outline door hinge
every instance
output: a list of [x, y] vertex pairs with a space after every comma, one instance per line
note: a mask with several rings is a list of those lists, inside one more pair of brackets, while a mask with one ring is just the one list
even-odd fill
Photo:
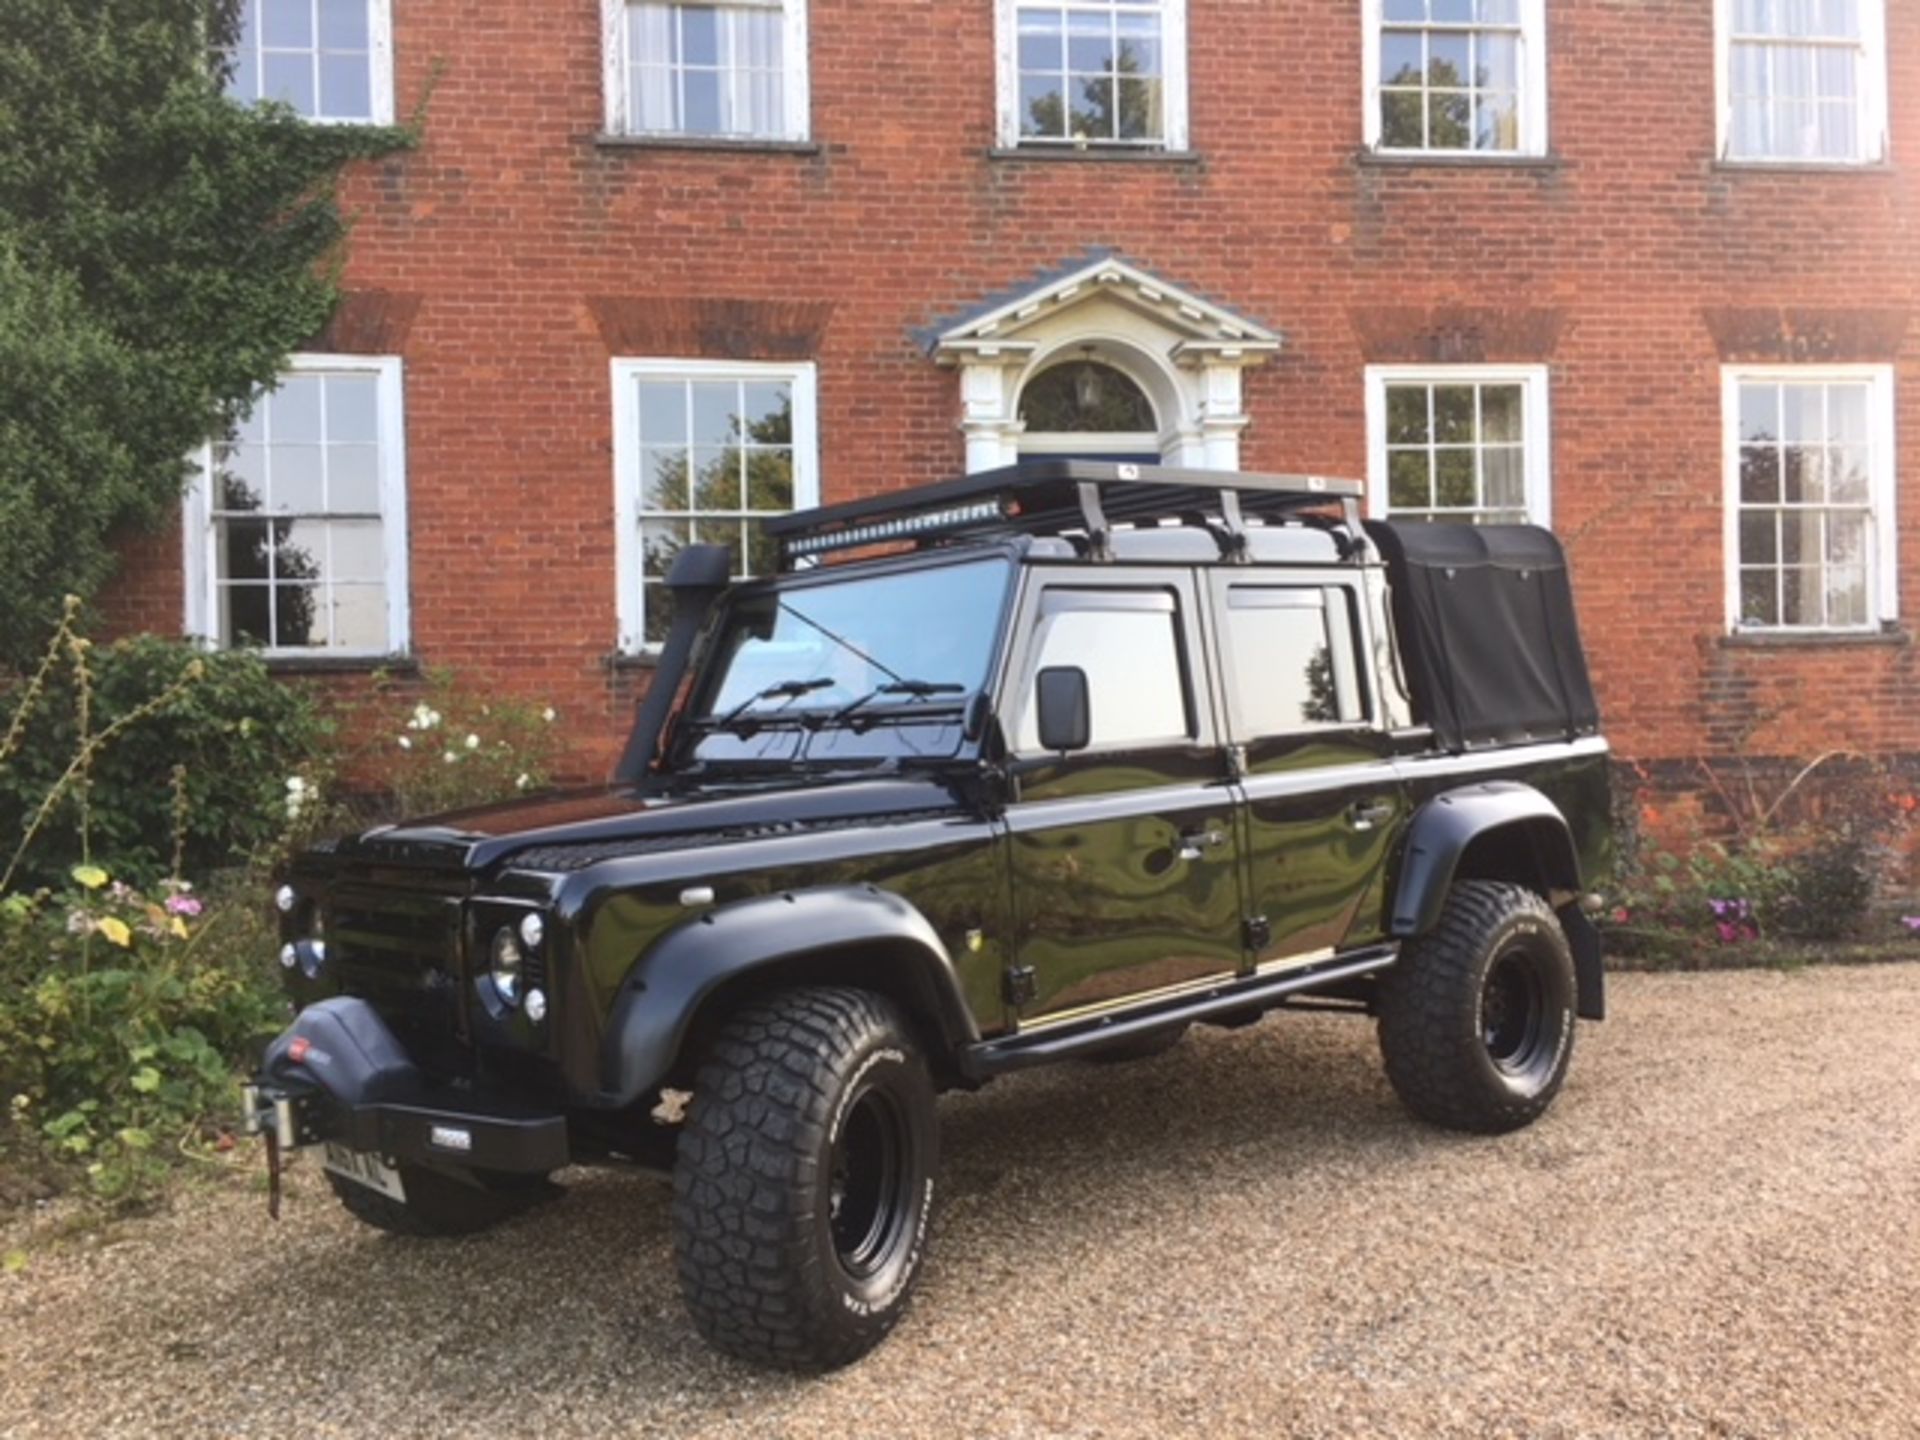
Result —
[[1007, 966], [1003, 975], [1003, 999], [1008, 1006], [1018, 1009], [1032, 1003], [1037, 993], [1035, 971], [1033, 966]]
[[1263, 915], [1243, 918], [1243, 944], [1245, 949], [1256, 954], [1265, 950], [1272, 940], [1272, 928], [1268, 918]]

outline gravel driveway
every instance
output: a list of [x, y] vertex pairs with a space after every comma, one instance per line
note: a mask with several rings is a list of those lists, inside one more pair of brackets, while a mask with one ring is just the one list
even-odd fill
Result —
[[185, 1199], [170, 1216], [124, 1227], [115, 1243], [36, 1252], [25, 1272], [0, 1278], [0, 1434], [407, 1434], [940, 1436], [1914, 1434], [1920, 1430], [1920, 966], [1777, 973], [1615, 978], [1613, 1021], [1582, 1029], [1569, 1087], [1547, 1119], [1518, 1136], [1476, 1141], [1420, 1128], [1398, 1110], [1380, 1074], [1369, 1025], [1341, 1016], [1276, 1017], [1247, 1031], [1197, 1033], [1170, 1056], [1125, 1068], [1058, 1068], [943, 1101], [947, 1175], [931, 1265], [909, 1319], [877, 1354], [824, 1381], [765, 1376], [712, 1357], [682, 1319], [671, 1273], [665, 1185], [644, 1176], [580, 1175], [561, 1205], [478, 1240], [429, 1244], [385, 1240], [350, 1224], [307, 1173], [296, 1177], [280, 1227], [242, 1186]]

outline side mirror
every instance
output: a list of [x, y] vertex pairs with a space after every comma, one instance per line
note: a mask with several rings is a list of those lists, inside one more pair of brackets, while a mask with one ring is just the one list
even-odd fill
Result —
[[1087, 677], [1081, 668], [1074, 666], [1045, 667], [1038, 672], [1036, 684], [1037, 728], [1040, 745], [1045, 750], [1062, 754], [1085, 749], [1090, 742], [1090, 704]]

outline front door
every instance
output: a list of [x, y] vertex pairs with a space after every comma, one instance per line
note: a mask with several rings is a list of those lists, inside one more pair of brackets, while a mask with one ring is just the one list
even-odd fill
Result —
[[[1013, 663], [1005, 705], [1019, 791], [1008, 812], [1020, 1019], [1057, 1019], [1235, 973], [1243, 957], [1234, 796], [1209, 704], [1191, 571], [1130, 571], [1123, 582], [1095, 582], [1083, 570], [1030, 573], [1018, 634], [1031, 637]], [[1089, 678], [1091, 744], [1064, 758], [1039, 752], [1033, 698], [1037, 672], [1056, 665], [1078, 666]]]

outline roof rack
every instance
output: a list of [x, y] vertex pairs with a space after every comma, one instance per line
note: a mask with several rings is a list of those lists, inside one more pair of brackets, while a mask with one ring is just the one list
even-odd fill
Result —
[[782, 569], [839, 550], [905, 540], [920, 546], [1003, 534], [1066, 535], [1077, 540], [1094, 560], [1111, 560], [1110, 538], [1114, 524], [1152, 525], [1169, 518], [1205, 527], [1215, 535], [1225, 559], [1247, 558], [1246, 520], [1277, 522], [1304, 511], [1337, 504], [1350, 545], [1362, 545], [1358, 482], [1317, 476], [1260, 475], [1143, 464], [1046, 458], [879, 496], [767, 518], [763, 530], [781, 546]]

